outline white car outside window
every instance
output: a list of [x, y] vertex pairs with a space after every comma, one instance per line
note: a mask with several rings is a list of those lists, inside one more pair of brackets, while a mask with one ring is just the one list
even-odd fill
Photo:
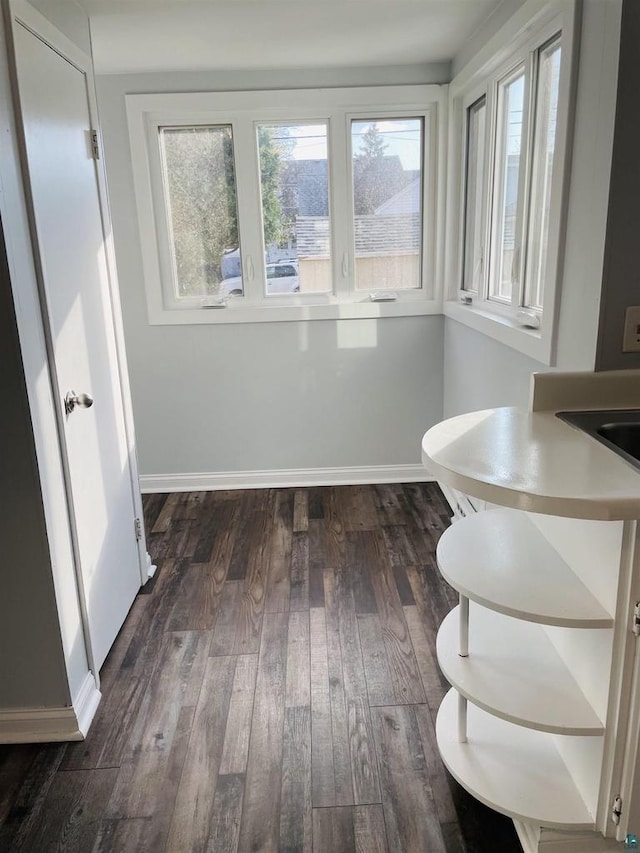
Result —
[[[286, 260], [275, 263], [266, 264], [267, 286], [267, 295], [299, 292], [298, 260]], [[220, 284], [219, 296], [223, 297], [230, 296], [239, 296], [243, 294], [242, 276], [235, 276], [223, 280]]]

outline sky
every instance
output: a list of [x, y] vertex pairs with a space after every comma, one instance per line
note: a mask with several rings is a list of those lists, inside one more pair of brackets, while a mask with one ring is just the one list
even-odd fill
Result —
[[[420, 139], [421, 121], [417, 119], [386, 119], [375, 122], [387, 146], [385, 152], [387, 156], [398, 155], [405, 170], [415, 170], [420, 168], [421, 160]], [[297, 140], [291, 156], [297, 160], [311, 159], [327, 159], [326, 126], [318, 124], [288, 125], [289, 137]], [[353, 123], [352, 130], [353, 150], [357, 154], [362, 136], [372, 122], [358, 121]]]

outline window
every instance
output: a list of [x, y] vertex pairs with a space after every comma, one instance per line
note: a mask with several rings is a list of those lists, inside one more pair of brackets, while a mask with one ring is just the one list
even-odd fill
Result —
[[[264, 246], [267, 259], [289, 256], [296, 266], [268, 266], [266, 295], [289, 293], [325, 293], [331, 291], [331, 260], [327, 124], [287, 124], [260, 124], [257, 128], [261, 185], [261, 204]], [[288, 287], [275, 287], [269, 279], [289, 277]]]
[[435, 235], [440, 199], [436, 186], [438, 108], [444, 97], [439, 86], [394, 86], [382, 88], [126, 96], [149, 315], [151, 323], [251, 322], [324, 318], [398, 316], [439, 311]]
[[531, 186], [531, 212], [527, 244], [528, 248], [524, 298], [525, 306], [542, 311], [543, 303], [544, 275], [547, 255], [552, 180], [556, 138], [561, 50], [560, 39], [555, 39], [539, 52], [538, 88], [536, 102], [537, 125], [535, 129]]
[[464, 235], [463, 249], [464, 253], [464, 288], [471, 292], [477, 293], [481, 287], [484, 259], [484, 178], [485, 156], [486, 100], [484, 95], [467, 108], [466, 168], [465, 174]]
[[353, 189], [353, 215], [355, 242], [355, 286], [357, 290], [418, 289], [421, 285], [422, 183], [423, 122], [421, 118], [353, 120], [351, 124], [351, 162]]
[[163, 166], [167, 222], [169, 232], [173, 290], [175, 299], [197, 296], [212, 296], [220, 293], [225, 274], [231, 270], [225, 264], [228, 257], [237, 258], [237, 266], [233, 266], [233, 285], [237, 293], [242, 293], [240, 250], [238, 236], [236, 193], [232, 130], [230, 125], [204, 127], [159, 128], [159, 142]]
[[572, 21], [567, 27], [559, 15], [541, 23], [537, 30], [514, 30], [511, 44], [500, 55], [488, 58], [485, 66], [452, 83], [452, 114], [460, 116], [460, 208], [459, 245], [451, 253], [458, 256], [449, 267], [458, 274], [459, 309], [448, 303], [445, 312], [548, 363], [552, 352], [553, 313], [559, 268], [563, 205], [562, 186], [568, 139], [568, 121], [571, 81]]
[[519, 209], [522, 194], [521, 167], [522, 156], [525, 77], [524, 66], [520, 65], [506, 78], [498, 82], [497, 109], [497, 131], [493, 191], [494, 203], [491, 233], [492, 242], [489, 275], [489, 298], [510, 303], [518, 281], [521, 249], [518, 235]]

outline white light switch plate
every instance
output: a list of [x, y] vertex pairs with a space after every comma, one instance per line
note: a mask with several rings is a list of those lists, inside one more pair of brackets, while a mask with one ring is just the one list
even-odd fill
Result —
[[622, 350], [625, 352], [640, 352], [640, 306], [630, 306], [626, 308]]

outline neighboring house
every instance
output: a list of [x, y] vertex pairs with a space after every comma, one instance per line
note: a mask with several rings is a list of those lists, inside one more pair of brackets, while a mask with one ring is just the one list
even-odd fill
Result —
[[306, 216], [328, 216], [328, 167], [327, 160], [310, 159], [312, 160], [288, 160], [283, 163], [281, 177], [281, 184], [285, 189], [285, 196], [290, 196], [289, 211], [290, 215]]
[[412, 214], [419, 213], [421, 206], [421, 194], [422, 182], [419, 173], [414, 179], [402, 189], [378, 207], [375, 212], [375, 216], [384, 215], [389, 215]]
[[[417, 282], [419, 273], [421, 198], [421, 177], [414, 177], [412, 181], [394, 194], [369, 215], [360, 214], [354, 217], [354, 230], [357, 285], [361, 289], [380, 287], [401, 287], [404, 281]], [[329, 279], [330, 267], [329, 223], [328, 216], [297, 216], [296, 221], [296, 241], [298, 257], [300, 262], [300, 286], [302, 292], [323, 289]]]

